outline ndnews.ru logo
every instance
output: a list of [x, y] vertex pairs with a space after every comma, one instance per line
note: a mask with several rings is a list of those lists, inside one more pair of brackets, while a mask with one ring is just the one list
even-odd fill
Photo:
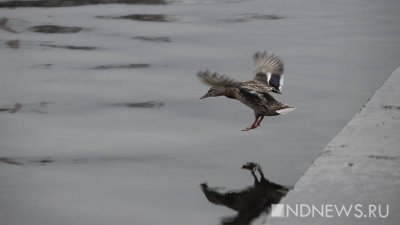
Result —
[[271, 217], [290, 217], [307, 218], [305, 217], [318, 218], [350, 217], [359, 218], [384, 218], [388, 217], [389, 213], [389, 205], [373, 204], [363, 205], [365, 204], [351, 204], [347, 205], [331, 204], [323, 204], [319, 205], [307, 204], [273, 204], [271, 208]]

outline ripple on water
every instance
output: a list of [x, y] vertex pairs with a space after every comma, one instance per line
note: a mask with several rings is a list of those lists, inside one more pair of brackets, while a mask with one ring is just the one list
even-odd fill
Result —
[[223, 19], [222, 21], [232, 23], [240, 23], [247, 22], [255, 20], [278, 20], [286, 18], [283, 16], [271, 14], [261, 14], [251, 13], [249, 14], [243, 14], [238, 16], [234, 18]]
[[130, 64], [114, 64], [102, 65], [91, 68], [97, 70], [115, 69], [135, 69], [146, 68], [150, 67], [150, 64], [144, 63], [134, 63]]
[[62, 26], [52, 25], [41, 25], [39, 26], [35, 26], [28, 29], [31, 30], [31, 31], [41, 33], [47, 33], [51, 34], [56, 33], [77, 33], [81, 31], [83, 29], [80, 27]]
[[170, 3], [164, 0], [33, 0], [19, 1], [13, 0], [15, 1], [8, 1], [0, 2], [0, 8], [6, 8], [29, 7], [57, 7], [80, 6], [85, 5], [102, 4], [132, 4], [155, 5], [162, 5]]
[[89, 46], [82, 46], [68, 45], [64, 45], [48, 44], [40, 44], [40, 46], [52, 48], [68, 49], [71, 50], [84, 50], [88, 51], [89, 50], [94, 50], [98, 49], [97, 47]]
[[159, 108], [164, 106], [164, 104], [163, 102], [153, 101], [148, 101], [144, 102], [134, 102], [116, 103], [112, 105], [119, 107], [136, 108]]
[[138, 21], [147, 22], [172, 22], [176, 20], [173, 16], [161, 14], [129, 14], [131, 15], [115, 16], [97, 16], [97, 18], [106, 19], [126, 19]]
[[157, 37], [141, 36], [136, 36], [132, 38], [134, 39], [144, 41], [152, 42], [165, 43], [170, 43], [171, 41], [169, 37], [161, 36], [163, 37]]

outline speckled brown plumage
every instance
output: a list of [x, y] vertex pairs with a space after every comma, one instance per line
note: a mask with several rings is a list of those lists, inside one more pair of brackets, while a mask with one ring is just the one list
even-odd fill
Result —
[[285, 114], [293, 110], [294, 108], [278, 101], [268, 93], [271, 92], [282, 94], [284, 63], [279, 57], [273, 55], [269, 55], [265, 52], [256, 52], [253, 57], [256, 67], [254, 79], [242, 82], [237, 81], [224, 75], [221, 75], [215, 72], [213, 73], [209, 71], [199, 71], [197, 75], [201, 81], [211, 87], [207, 93], [201, 98], [223, 96], [238, 100], [247, 106], [254, 110], [255, 120], [251, 126], [242, 131], [247, 131], [259, 127], [264, 117]]

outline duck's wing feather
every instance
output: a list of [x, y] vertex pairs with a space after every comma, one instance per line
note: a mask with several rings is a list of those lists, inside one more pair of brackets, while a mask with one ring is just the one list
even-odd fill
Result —
[[247, 89], [249, 89], [262, 93], [266, 93], [272, 91], [274, 88], [266, 83], [267, 82], [263, 82], [255, 80], [249, 80], [251, 81], [247, 81], [243, 82], [243, 87]]
[[249, 101], [254, 101], [259, 102], [263, 101], [263, 94], [260, 93], [251, 89], [244, 88], [240, 88], [239, 91], [242, 96]]
[[282, 60], [278, 57], [273, 55], [273, 54], [270, 55], [266, 52], [256, 52], [253, 57], [254, 62], [256, 68], [254, 72], [255, 74], [254, 80], [260, 81], [262, 82], [269, 83], [269, 82], [271, 78], [276, 79], [277, 79], [278, 84], [283, 85], [283, 80], [284, 64]]
[[271, 95], [267, 93], [263, 93], [263, 96], [266, 101], [268, 106], [273, 108], [275, 109], [277, 114], [282, 115], [286, 114], [294, 110], [296, 108], [291, 106], [290, 106], [278, 101]]
[[219, 87], [230, 87], [239, 88], [243, 85], [242, 82], [237, 81], [224, 75], [221, 75], [215, 72], [213, 73], [209, 71], [199, 71], [197, 74], [198, 78], [205, 84], [210, 86]]
[[277, 102], [277, 101], [273, 96], [268, 93], [262, 93], [263, 97], [267, 100], [265, 101], [272, 102]]

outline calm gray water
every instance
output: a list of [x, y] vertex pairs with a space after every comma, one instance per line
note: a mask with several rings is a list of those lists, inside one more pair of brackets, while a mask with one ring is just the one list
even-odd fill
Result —
[[[224, 186], [228, 190], [241, 189], [253, 183], [253, 178], [245, 171], [240, 169], [243, 163], [253, 161], [260, 163], [267, 178], [274, 182], [285, 185], [294, 185], [327, 143], [351, 118], [385, 80], [400, 62], [400, 1], [340, 0], [333, 3], [310, 0], [291, 1], [287, 0], [224, 0], [186, 0], [167, 3], [154, 1], [150, 4], [102, 4], [67, 7], [63, 5], [35, 5], [47, 7], [24, 7], [8, 8], [7, 1], [0, 0], [0, 9], [0, 168], [0, 224], [69, 224], [217, 224], [220, 217], [236, 214], [232, 210], [210, 204], [201, 192], [200, 183], [207, 181], [210, 186]], [[253, 70], [252, 53], [264, 49], [281, 57], [285, 63], [285, 93], [275, 98], [290, 105], [296, 106], [296, 110], [284, 116], [266, 118], [257, 130], [245, 133], [240, 130], [253, 122], [253, 112], [239, 102], [221, 97], [198, 100], [209, 89], [195, 77], [196, 71], [207, 69], [220, 72], [238, 80], [251, 79]], [[265, 216], [255, 222], [263, 223]]]

